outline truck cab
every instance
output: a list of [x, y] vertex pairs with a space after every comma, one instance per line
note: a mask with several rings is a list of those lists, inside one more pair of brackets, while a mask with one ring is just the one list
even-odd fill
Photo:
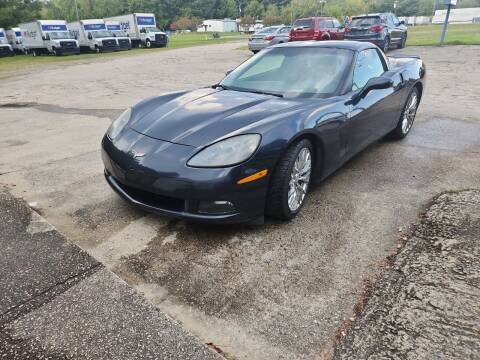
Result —
[[119, 50], [130, 50], [132, 47], [131, 41], [129, 37], [128, 33], [123, 30], [119, 21], [105, 21], [106, 27], [109, 32], [116, 38], [117, 44], [119, 46]]
[[154, 14], [144, 14], [136, 13], [135, 16], [135, 20], [136, 26], [138, 30], [141, 43], [139, 44], [148, 48], [153, 47], [163, 47], [167, 46], [168, 42], [168, 38], [167, 34], [156, 27], [156, 22]]
[[15, 54], [11, 45], [9, 44], [7, 39], [5, 30], [2, 28], [0, 28], [0, 57], [7, 56], [11, 56], [15, 55]]
[[113, 35], [107, 28], [103, 19], [89, 19], [87, 20], [81, 20], [78, 22], [69, 23], [69, 26], [74, 34], [79, 43], [82, 50], [93, 51], [98, 53], [102, 52], [117, 51], [120, 49], [116, 39]]
[[15, 53], [19, 54], [24, 53], [24, 49], [22, 41], [22, 36], [21, 29], [17, 27], [15, 27], [6, 31], [6, 36], [10, 45], [11, 45]]

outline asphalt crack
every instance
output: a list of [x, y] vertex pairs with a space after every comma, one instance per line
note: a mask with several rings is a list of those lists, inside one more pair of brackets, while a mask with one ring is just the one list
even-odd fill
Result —
[[122, 109], [88, 109], [68, 107], [64, 107], [56, 105], [36, 103], [34, 102], [15, 102], [11, 103], [0, 104], [0, 108], [8, 108], [12, 109], [19, 108], [33, 108], [45, 112], [61, 114], [83, 115], [90, 116], [109, 118], [113, 120], [124, 110]]
[[98, 263], [80, 272], [54, 284], [41, 292], [24, 301], [13, 306], [1, 314], [0, 315], [0, 327], [2, 327], [23, 315], [28, 313], [44, 305], [85, 279], [91, 276], [103, 267], [103, 264]]

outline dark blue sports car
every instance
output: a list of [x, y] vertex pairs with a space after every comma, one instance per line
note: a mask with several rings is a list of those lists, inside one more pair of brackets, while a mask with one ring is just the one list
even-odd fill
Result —
[[128, 109], [112, 124], [102, 141], [102, 154], [107, 181], [117, 193], [132, 204], [149, 211], [192, 220], [233, 223], [263, 219], [264, 214], [284, 220], [292, 219], [298, 213], [313, 182], [322, 180], [369, 144], [385, 136], [396, 139], [404, 138], [411, 130], [425, 86], [425, 66], [419, 58], [405, 56], [387, 57], [373, 44], [345, 41], [286, 43], [269, 48], [252, 57], [231, 72], [217, 85], [192, 91], [171, 93], [147, 99]]

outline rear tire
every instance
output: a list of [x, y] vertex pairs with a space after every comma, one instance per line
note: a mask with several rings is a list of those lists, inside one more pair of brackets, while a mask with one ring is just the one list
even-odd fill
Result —
[[[289, 147], [286, 152], [277, 165], [272, 175], [268, 192], [265, 211], [266, 215], [283, 220], [289, 220], [295, 217], [299, 212], [304, 203], [305, 195], [307, 194], [311, 181], [311, 176], [313, 168], [313, 146], [309, 140], [303, 139]], [[294, 196], [299, 193], [299, 197]], [[300, 166], [299, 170], [296, 166]]]
[[390, 48], [390, 39], [387, 35], [387, 38], [386, 36], [382, 45], [382, 51], [386, 54]]
[[420, 98], [418, 89], [415, 86], [411, 91], [408, 97], [401, 115], [399, 119], [396, 127], [393, 131], [388, 134], [388, 137], [392, 139], [398, 140], [402, 139], [406, 137], [410, 131], [413, 125], [418, 107]]

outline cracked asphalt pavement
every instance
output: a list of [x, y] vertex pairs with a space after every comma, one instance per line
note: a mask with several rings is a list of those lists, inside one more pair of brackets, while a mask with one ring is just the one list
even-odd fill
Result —
[[23, 197], [65, 235], [117, 274], [159, 309], [178, 321], [205, 343], [212, 343], [238, 359], [299, 359], [332, 355], [336, 331], [345, 319], [355, 317], [354, 307], [361, 296], [363, 281], [375, 277], [387, 257], [397, 249], [398, 239], [404, 235], [431, 198], [442, 191], [478, 187], [480, 176], [480, 114], [477, 96], [480, 92], [479, 47], [471, 46], [408, 48], [401, 52], [421, 55], [427, 64], [428, 82], [413, 131], [401, 142], [380, 141], [370, 146], [311, 192], [301, 213], [294, 221], [287, 223], [269, 221], [262, 227], [230, 226], [203, 226], [152, 215], [133, 209], [116, 196], [104, 181], [99, 149], [101, 137], [114, 117], [124, 108], [153, 94], [208, 85], [218, 82], [224, 73], [250, 56], [248, 52], [236, 49], [241, 45], [229, 44], [181, 49], [116, 59], [110, 61], [42, 69], [36, 72], [2, 79], [0, 95], [0, 180], [17, 196]]

